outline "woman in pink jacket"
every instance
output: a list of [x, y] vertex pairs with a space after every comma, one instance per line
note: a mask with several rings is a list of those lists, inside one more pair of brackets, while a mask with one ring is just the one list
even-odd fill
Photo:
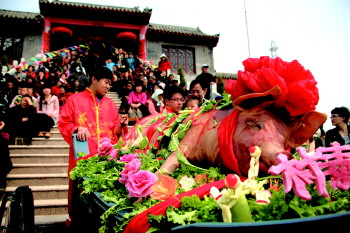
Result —
[[141, 82], [136, 82], [134, 86], [135, 89], [129, 94], [128, 103], [129, 107], [128, 114], [130, 119], [128, 120], [133, 121], [135, 121], [140, 119], [146, 116], [150, 115], [150, 114], [146, 105], [147, 101], [147, 96], [146, 92], [143, 91], [143, 87]]

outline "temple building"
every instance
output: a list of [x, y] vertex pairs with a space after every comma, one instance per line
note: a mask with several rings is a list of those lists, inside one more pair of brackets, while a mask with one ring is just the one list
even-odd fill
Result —
[[103, 51], [101, 57], [113, 52], [113, 48], [121, 48], [125, 51], [131, 52], [142, 59], [158, 65], [161, 54], [166, 54], [172, 65], [172, 72], [176, 73], [180, 65], [183, 69], [187, 78], [191, 79], [200, 73], [202, 64], [208, 64], [211, 73], [215, 72], [213, 56], [213, 48], [217, 46], [220, 34], [210, 35], [204, 33], [198, 28], [193, 28], [169, 25], [155, 24], [150, 23], [152, 9], [145, 8], [141, 11], [138, 7], [130, 8], [70, 2], [39, 0], [40, 13], [33, 13], [4, 10], [0, 10], [0, 59], [6, 56], [10, 65], [13, 60], [19, 60], [23, 57], [27, 60], [39, 53], [45, 54], [59, 49], [82, 44], [87, 44], [97, 50]]

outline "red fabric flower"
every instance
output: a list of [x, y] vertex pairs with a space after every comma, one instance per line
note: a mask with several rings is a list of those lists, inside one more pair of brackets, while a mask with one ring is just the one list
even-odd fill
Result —
[[303, 66], [296, 60], [289, 62], [284, 61], [278, 57], [273, 59], [266, 56], [258, 58], [249, 58], [242, 62], [246, 70], [242, 71], [238, 71], [238, 80], [230, 80], [226, 88], [227, 92], [232, 95], [232, 100], [234, 100], [238, 97], [254, 93], [262, 93], [271, 90], [273, 87], [278, 86], [282, 93], [276, 100], [274, 105], [277, 107], [285, 107], [292, 117], [304, 114], [315, 109], [319, 99], [318, 89], [316, 86], [317, 83], [312, 74], [309, 70], [305, 70]]

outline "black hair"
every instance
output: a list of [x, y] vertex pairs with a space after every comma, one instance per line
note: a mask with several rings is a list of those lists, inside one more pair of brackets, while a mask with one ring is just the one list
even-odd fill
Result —
[[26, 97], [29, 97], [33, 102], [32, 96], [28, 94], [25, 95], [24, 96], [23, 94], [22, 99]]
[[199, 107], [203, 104], [202, 103], [201, 99], [197, 96], [191, 96], [187, 101], [187, 102], [191, 100], [198, 100], [198, 105]]
[[184, 98], [185, 98], [185, 94], [183, 90], [180, 87], [176, 86], [167, 86], [164, 90], [163, 96], [165, 100], [166, 99], [170, 100], [173, 96], [174, 94], [178, 93], [182, 95], [183, 97]]
[[204, 91], [207, 87], [207, 91], [208, 89], [208, 85], [206, 85], [206, 83], [200, 80], [196, 79], [194, 80], [190, 83], [190, 87], [189, 90], [190, 90], [197, 84], [199, 84]]
[[135, 80], [133, 87], [133, 91], [137, 92], [136, 91], [136, 87], [139, 86], [143, 87], [142, 88], [142, 91], [140, 92], [145, 92], [146, 90], [146, 88], [144, 86], [142, 81], [138, 79], [139, 80]]
[[27, 83], [25, 82], [21, 82], [19, 86], [19, 88], [28, 88]]
[[350, 113], [348, 108], [347, 108], [343, 106], [342, 107], [338, 107], [334, 108], [331, 112], [331, 114], [337, 114], [341, 117], [344, 117], [344, 122], [347, 123], [349, 122]]
[[62, 88], [66, 91], [64, 92], [68, 92], [69, 91], [68, 86], [64, 85], [62, 85], [58, 88]]
[[102, 79], [109, 79], [112, 83], [113, 79], [113, 74], [111, 70], [106, 67], [96, 67], [91, 73], [91, 78], [89, 80], [89, 85], [93, 84], [92, 83], [92, 77], [96, 77], [94, 78], [98, 81]]
[[[50, 85], [46, 84], [45, 84], [40, 88], [39, 97], [40, 95], [39, 110], [42, 111], [42, 106], [44, 101], [46, 103], [45, 99], [45, 95], [44, 95], [43, 91], [45, 88], [49, 88], [51, 91], [51, 89]], [[52, 95], [52, 90], [51, 93]]]

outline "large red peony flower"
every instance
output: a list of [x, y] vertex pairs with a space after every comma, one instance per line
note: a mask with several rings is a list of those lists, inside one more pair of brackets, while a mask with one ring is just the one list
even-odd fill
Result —
[[268, 91], [277, 86], [280, 88], [281, 93], [275, 101], [274, 105], [277, 107], [285, 107], [292, 117], [304, 114], [315, 109], [319, 99], [318, 89], [316, 86], [317, 83], [312, 74], [309, 70], [305, 70], [303, 66], [296, 60], [289, 62], [284, 61], [278, 57], [273, 59], [266, 56], [258, 58], [249, 58], [242, 62], [246, 70], [242, 71], [238, 71], [238, 80], [230, 80], [226, 88], [227, 92], [232, 95], [232, 101], [239, 97], [256, 93], [263, 93]]

